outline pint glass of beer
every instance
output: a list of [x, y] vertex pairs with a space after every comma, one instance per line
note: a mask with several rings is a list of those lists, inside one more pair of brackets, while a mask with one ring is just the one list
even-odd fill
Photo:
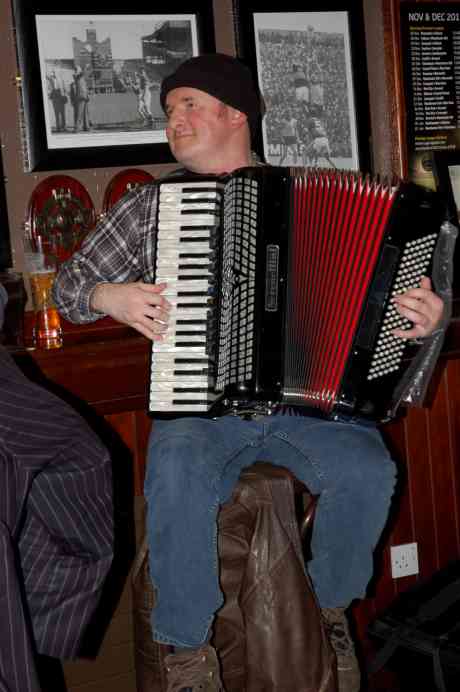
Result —
[[34, 344], [37, 348], [52, 349], [61, 347], [63, 343], [62, 337], [62, 333], [59, 315], [53, 301], [51, 292], [56, 273], [55, 269], [51, 269], [35, 272], [30, 274], [30, 283], [35, 316], [35, 320], [33, 330], [33, 336]]
[[52, 297], [52, 288], [56, 273], [56, 267], [54, 261], [43, 253], [39, 239], [26, 238], [25, 243], [25, 261], [28, 272], [34, 312], [35, 316], [33, 330], [33, 341], [36, 348], [49, 349], [60, 348], [63, 344], [62, 332], [60, 318]]

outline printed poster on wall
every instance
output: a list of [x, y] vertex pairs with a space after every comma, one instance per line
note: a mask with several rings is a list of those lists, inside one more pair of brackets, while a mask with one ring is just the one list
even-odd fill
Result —
[[403, 54], [409, 165], [409, 176], [413, 181], [429, 187], [434, 187], [430, 154], [434, 150], [458, 150], [460, 146], [460, 5], [456, 3], [401, 3], [401, 30]]

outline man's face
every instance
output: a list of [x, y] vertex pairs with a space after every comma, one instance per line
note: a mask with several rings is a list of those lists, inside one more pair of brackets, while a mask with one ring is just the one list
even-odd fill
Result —
[[166, 133], [172, 153], [178, 161], [191, 170], [199, 172], [212, 172], [208, 165], [219, 156], [219, 152], [224, 151], [231, 131], [229, 123], [230, 113], [230, 108], [212, 96], [198, 89], [187, 87], [179, 87], [170, 91], [166, 98], [166, 112], [168, 120], [166, 129]]

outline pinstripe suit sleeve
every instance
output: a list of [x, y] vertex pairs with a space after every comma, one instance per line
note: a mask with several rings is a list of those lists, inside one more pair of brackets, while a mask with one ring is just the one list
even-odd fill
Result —
[[[0, 348], [0, 527], [2, 532], [2, 559], [7, 560], [13, 549], [16, 555], [15, 572], [24, 595], [22, 606], [23, 615], [12, 606], [16, 594], [4, 582], [1, 595], [1, 615], [3, 622], [9, 621], [13, 648], [18, 652], [23, 651], [32, 668], [27, 652], [29, 646], [41, 653], [61, 658], [73, 657], [77, 652], [82, 635], [97, 604], [102, 586], [112, 561], [113, 537], [111, 466], [109, 455], [97, 437], [76, 412], [59, 399], [25, 378], [6, 352]], [[7, 653], [0, 649], [0, 691]], [[12, 691], [24, 692], [30, 689], [23, 684], [19, 687], [9, 680]], [[19, 667], [10, 662], [15, 672]], [[27, 636], [31, 637], [31, 644], [27, 645]]]

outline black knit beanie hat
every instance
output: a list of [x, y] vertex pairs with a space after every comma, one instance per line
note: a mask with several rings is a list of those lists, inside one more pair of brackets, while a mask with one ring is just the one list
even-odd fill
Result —
[[172, 90], [179, 87], [189, 87], [198, 89], [207, 93], [247, 115], [250, 128], [252, 133], [255, 131], [259, 117], [263, 114], [263, 102], [255, 86], [250, 70], [240, 60], [224, 54], [214, 53], [190, 58], [179, 66], [176, 71], [164, 79], [161, 86], [160, 99], [163, 110], [165, 110], [167, 93]]

